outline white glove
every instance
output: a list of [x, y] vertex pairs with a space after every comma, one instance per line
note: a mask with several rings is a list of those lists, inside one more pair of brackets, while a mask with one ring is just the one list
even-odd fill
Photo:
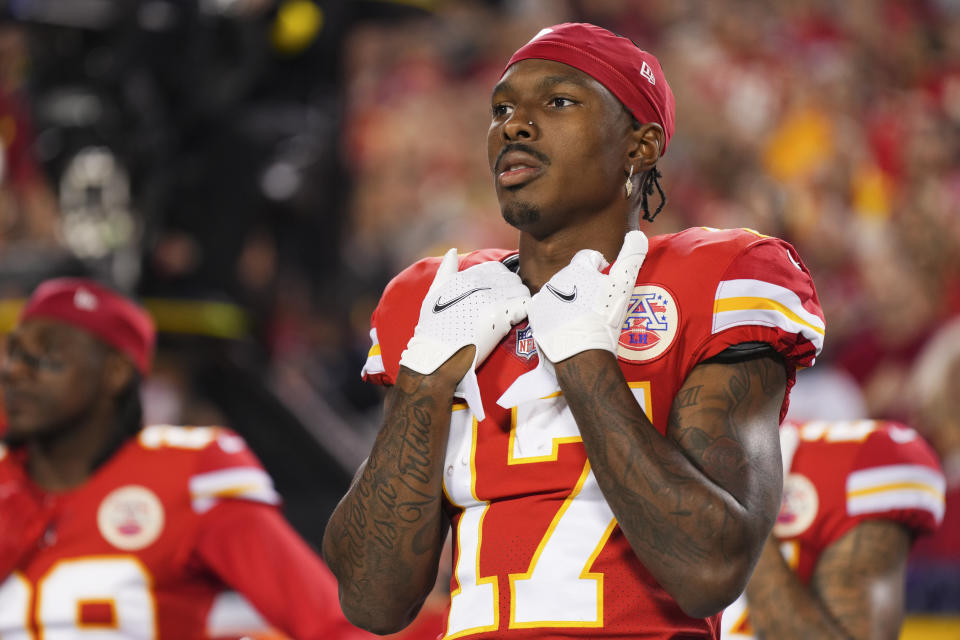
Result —
[[432, 373], [463, 347], [473, 344], [476, 348], [476, 354], [472, 365], [458, 385], [455, 394], [464, 398], [477, 420], [482, 421], [485, 417], [475, 372], [476, 367], [485, 360], [511, 327], [525, 318], [530, 294], [520, 277], [498, 261], [485, 262], [458, 272], [458, 251], [454, 248], [446, 253], [422, 304], [418, 324], [400, 359], [400, 364], [424, 375]]
[[601, 253], [593, 250], [580, 250], [573, 258], [570, 264], [559, 271], [532, 297], [529, 313], [534, 338], [541, 356], [557, 363], [585, 350], [601, 349], [616, 353], [616, 347], [629, 300], [635, 286], [637, 275], [647, 253], [648, 243], [644, 234], [637, 229], [626, 233], [620, 252], [608, 275], [600, 272], [608, 265]]

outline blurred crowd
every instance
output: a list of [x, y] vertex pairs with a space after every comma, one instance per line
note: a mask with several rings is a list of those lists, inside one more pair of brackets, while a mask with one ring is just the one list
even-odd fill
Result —
[[678, 100], [677, 134], [662, 167], [669, 206], [649, 231], [666, 233], [689, 226], [748, 227], [793, 241], [814, 276], [829, 322], [829, 337], [822, 361], [851, 375], [869, 415], [903, 419], [910, 408], [905, 378], [924, 343], [942, 323], [960, 311], [960, 9], [955, 3], [861, 1], [842, 4], [817, 1], [753, 3], [730, 0], [718, 2], [598, 2], [514, 3], [498, 12], [478, 4], [458, 4], [442, 15], [402, 29], [371, 27], [357, 30], [348, 38], [345, 155], [355, 181], [351, 205], [351, 244], [391, 261], [390, 272], [450, 244], [465, 249], [516, 242], [497, 216], [484, 150], [489, 92], [509, 51], [544, 24], [583, 19], [603, 24], [658, 53]]
[[[13, 300], [50, 269], [93, 272], [160, 304], [171, 299], [226, 304], [243, 316], [235, 331], [220, 335], [170, 315], [171, 338], [147, 410], [166, 421], [231, 420], [230, 413], [201, 398], [184, 363], [183, 333], [232, 344], [226, 358], [264, 384], [345, 469], [357, 463], [377, 424], [378, 395], [360, 384], [370, 314], [387, 279], [412, 261], [456, 245], [460, 250], [516, 245], [516, 235], [499, 217], [485, 150], [490, 92], [511, 52], [547, 24], [584, 20], [607, 27], [657, 53], [678, 101], [677, 130], [661, 166], [668, 205], [646, 232], [657, 235], [690, 226], [747, 227], [792, 241], [814, 277], [828, 323], [825, 350], [816, 368], [801, 373], [791, 412], [794, 418], [889, 418], [907, 421], [924, 433], [940, 454], [951, 492], [943, 533], [921, 553], [957, 561], [944, 584], [960, 585], [960, 502], [960, 122], [960, 4], [954, 0], [770, 0], [589, 0], [326, 2], [309, 0], [201, 1], [195, 11], [153, 0], [100, 26], [18, 14], [15, 7], [56, 3], [10, 3], [9, 19], [0, 30], [0, 138], [3, 142], [0, 196], [0, 297]], [[942, 608], [925, 595], [915, 607]], [[0, 325], [10, 312], [0, 299]]]

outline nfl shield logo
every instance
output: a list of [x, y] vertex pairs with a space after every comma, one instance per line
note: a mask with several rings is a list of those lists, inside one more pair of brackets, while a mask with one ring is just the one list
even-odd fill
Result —
[[536, 353], [536, 348], [532, 334], [532, 328], [528, 326], [517, 330], [516, 350], [516, 354], [521, 357], [528, 359], [534, 354]]

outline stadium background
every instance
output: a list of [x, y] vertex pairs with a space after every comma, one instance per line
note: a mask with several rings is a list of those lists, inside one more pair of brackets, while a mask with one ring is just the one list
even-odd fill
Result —
[[[900, 418], [923, 430], [942, 455], [957, 505], [960, 419], [939, 420], [936, 404], [960, 395], [958, 354], [946, 364], [921, 355], [927, 345], [960, 343], [960, 5], [957, 0], [775, 0], [770, 2], [671, 0], [473, 0], [0, 0], [0, 138], [3, 144], [0, 196], [0, 334], [11, 326], [23, 297], [46, 276], [84, 273], [102, 278], [143, 299], [162, 329], [156, 369], [144, 388], [149, 421], [228, 425], [243, 433], [274, 476], [293, 524], [316, 546], [327, 518], [376, 432], [380, 394], [360, 383], [370, 313], [388, 279], [413, 260], [449, 247], [516, 246], [515, 234], [500, 220], [485, 155], [490, 90], [510, 53], [544, 26], [565, 21], [591, 20], [656, 52], [678, 99], [678, 130], [661, 165], [669, 205], [646, 232], [666, 233], [691, 225], [748, 227], [792, 241], [814, 276], [828, 321], [826, 348], [816, 368], [802, 374], [792, 409], [796, 417]], [[960, 613], [960, 530], [948, 507], [948, 529], [915, 557], [908, 582], [914, 638], [960, 632], [938, 615]]]

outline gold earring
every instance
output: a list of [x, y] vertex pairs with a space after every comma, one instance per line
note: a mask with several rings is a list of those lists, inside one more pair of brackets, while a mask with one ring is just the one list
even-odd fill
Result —
[[628, 176], [626, 180], [625, 185], [626, 198], [628, 199], [631, 197], [633, 190], [633, 186], [631, 180], [632, 175], [635, 167], [631, 164]]

